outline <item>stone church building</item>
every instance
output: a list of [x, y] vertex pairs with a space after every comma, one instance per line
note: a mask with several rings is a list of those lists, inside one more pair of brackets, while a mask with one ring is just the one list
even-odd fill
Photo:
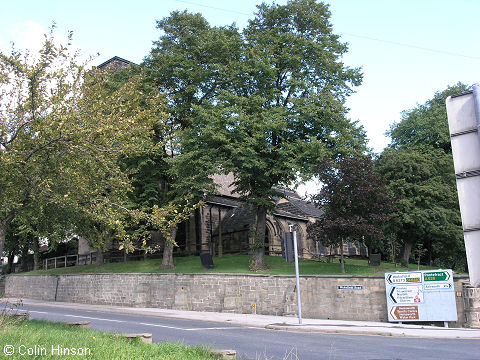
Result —
[[[218, 187], [218, 194], [207, 199], [205, 206], [197, 210], [190, 220], [180, 224], [176, 240], [180, 249], [184, 249], [188, 253], [196, 253], [208, 251], [213, 254], [224, 253], [247, 253], [249, 249], [249, 232], [255, 221], [255, 214], [252, 208], [244, 204], [231, 186], [234, 180], [233, 174], [224, 175], [215, 175], [214, 180]], [[280, 190], [283, 196], [275, 199], [275, 206], [272, 212], [267, 215], [265, 241], [265, 253], [272, 255], [280, 255], [282, 247], [281, 242], [285, 232], [290, 231], [290, 226], [294, 226], [297, 232], [301, 255], [308, 258], [318, 253], [320, 249], [316, 248], [315, 243], [307, 235], [307, 224], [315, 221], [322, 215], [322, 211], [312, 204], [301, 199], [298, 194], [290, 190]]]

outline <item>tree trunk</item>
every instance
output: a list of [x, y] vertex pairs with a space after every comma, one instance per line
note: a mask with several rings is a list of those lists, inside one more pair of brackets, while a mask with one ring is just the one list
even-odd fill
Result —
[[[161, 268], [164, 269], [174, 269], [175, 267], [174, 261], [173, 258], [173, 249], [174, 245], [172, 241], [166, 240], [165, 243]], [[170, 237], [174, 240], [176, 236], [177, 230], [176, 226], [175, 228], [171, 230]]]
[[403, 245], [401, 259], [400, 258], [401, 264], [402, 266], [408, 268], [410, 255], [411, 254], [411, 250], [413, 246], [413, 243], [412, 243], [407, 240], [406, 240]]
[[21, 261], [20, 266], [21, 272], [26, 272], [29, 270], [28, 267], [28, 262], [27, 260], [29, 248], [28, 243], [27, 243], [23, 245], [21, 253]]
[[33, 248], [33, 253], [34, 251], [33, 257], [34, 261], [33, 270], [39, 270], [40, 259], [39, 246], [39, 241], [38, 237], [34, 236], [32, 236]]
[[3, 255], [3, 249], [4, 247], [7, 230], [8, 227], [14, 216], [12, 215], [10, 215], [3, 219], [0, 219], [0, 257], [4, 256]]
[[344, 275], [345, 272], [345, 267], [344, 254], [343, 247], [344, 241], [343, 243], [343, 238], [341, 239], [340, 248], [340, 256], [341, 266], [341, 270]]
[[103, 266], [104, 264], [104, 257], [102, 249], [97, 249], [96, 256], [96, 265], [99, 266]]
[[391, 242], [392, 248], [392, 259], [395, 266], [395, 270], [397, 268], [396, 255], [396, 249], [395, 242], [393, 241]]
[[252, 258], [250, 265], [250, 271], [256, 271], [268, 269], [268, 268], [265, 262], [265, 250], [264, 246], [265, 240], [266, 214], [266, 210], [265, 206], [258, 206], [257, 209], [256, 218], [255, 231], [252, 237], [252, 243], [254, 252]]
[[7, 261], [6, 274], [8, 274], [12, 273], [13, 269], [13, 264], [15, 257], [15, 251], [13, 250], [8, 253]]

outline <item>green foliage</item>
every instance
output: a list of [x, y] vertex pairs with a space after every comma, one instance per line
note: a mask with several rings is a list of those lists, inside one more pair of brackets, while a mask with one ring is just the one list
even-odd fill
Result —
[[378, 160], [378, 169], [388, 181], [388, 188], [397, 199], [392, 221], [389, 222], [390, 231], [394, 232], [403, 244], [403, 256], [402, 261], [405, 265], [409, 258], [411, 248], [417, 243], [422, 243], [429, 253], [429, 258], [439, 264], [447, 265], [453, 268], [464, 269], [464, 251], [460, 217], [453, 165], [451, 154], [446, 153], [441, 149], [426, 146], [423, 150], [405, 147], [385, 150]]
[[237, 72], [232, 80], [233, 88], [221, 93], [215, 107], [201, 109], [201, 116], [197, 120], [196, 136], [209, 146], [220, 145], [223, 168], [234, 172], [236, 190], [250, 204], [272, 208], [271, 196], [276, 196], [275, 187], [289, 185], [297, 180], [298, 175], [309, 177], [317, 160], [326, 155], [335, 156], [340, 152], [348, 152], [363, 145], [361, 131], [345, 118], [344, 100], [352, 91], [351, 87], [360, 84], [361, 78], [359, 70], [346, 67], [339, 61], [346, 48], [333, 33], [329, 20], [330, 14], [325, 4], [309, 1], [291, 1], [286, 6], [261, 4], [256, 15], [243, 32], [243, 44], [240, 55], [234, 57], [242, 60], [235, 66]]
[[[273, 206], [272, 197], [279, 196], [275, 188], [295, 184], [299, 175], [305, 178], [312, 176], [312, 168], [321, 157], [350, 153], [365, 147], [364, 131], [346, 118], [345, 99], [362, 80], [360, 70], [346, 67], [340, 60], [347, 48], [333, 32], [327, 5], [311, 0], [296, 0], [284, 5], [259, 5], [257, 14], [241, 34], [235, 27], [211, 27], [201, 15], [175, 12], [157, 24], [164, 33], [144, 63], [151, 68], [155, 80], [166, 93], [175, 125], [183, 130], [180, 134], [181, 144], [179, 162], [183, 171], [188, 170], [186, 159], [201, 159], [199, 169], [208, 173], [233, 172], [235, 176], [234, 186], [243, 199], [257, 208], [255, 231], [263, 242], [265, 230], [264, 226], [266, 213]], [[263, 268], [262, 251], [256, 251], [256, 264]]]
[[129, 174], [120, 168], [118, 160], [121, 156], [132, 156], [152, 150], [150, 138], [155, 125], [163, 119], [161, 95], [152, 93], [145, 96], [141, 90], [143, 74], [137, 74], [117, 88], [108, 87], [109, 74], [95, 69], [89, 70], [78, 62], [77, 54], [73, 54], [67, 45], [56, 45], [53, 40], [53, 29], [39, 53], [34, 55], [13, 50], [11, 55], [0, 54], [0, 251], [2, 254], [6, 229], [14, 219], [23, 231], [51, 237], [60, 230], [53, 224], [61, 224], [62, 230], [73, 230], [101, 246], [106, 238], [97, 235], [108, 232], [121, 236], [125, 233], [126, 220], [121, 209], [126, 209], [127, 195], [131, 188]]
[[445, 91], [435, 93], [434, 97], [426, 102], [425, 104], [419, 105], [415, 108], [403, 112], [401, 121], [392, 125], [388, 134], [392, 139], [391, 147], [396, 149], [406, 147], [427, 147], [436, 149], [440, 149], [447, 153], [452, 154], [445, 102], [448, 96], [465, 92], [470, 90], [468, 86], [459, 83], [453, 86], [449, 86]]
[[443, 267], [449, 267], [464, 270], [466, 265], [465, 253], [458, 202], [445, 103], [446, 97], [470, 90], [468, 86], [459, 83], [440, 92], [435, 93], [434, 97], [423, 104], [404, 112], [400, 122], [392, 125], [389, 134], [392, 139], [391, 144], [379, 158], [379, 169], [389, 183], [389, 190], [398, 198], [394, 220], [388, 223], [391, 231], [395, 233], [403, 246], [402, 263], [407, 264], [411, 250], [415, 244], [427, 250], [428, 259]]
[[[10, 325], [7, 332], [4, 328], [0, 329], [0, 341], [4, 344], [13, 345], [16, 351], [9, 359], [24, 359], [27, 355], [19, 355], [20, 345], [24, 345], [28, 348], [36, 345], [39, 353], [43, 347], [45, 354], [37, 354], [34, 358], [50, 359], [84, 357], [91, 359], [99, 359], [103, 360], [114, 359], [157, 359], [180, 360], [209, 360], [218, 359], [219, 357], [210, 353], [208, 349], [197, 347], [189, 347], [182, 344], [166, 343], [145, 344], [137, 340], [130, 340], [114, 334], [105, 332], [74, 328], [66, 324], [57, 323], [36, 320]], [[59, 346], [63, 349], [69, 349], [74, 348], [79, 350], [77, 355], [58, 355], [52, 352], [52, 346], [55, 350]]]

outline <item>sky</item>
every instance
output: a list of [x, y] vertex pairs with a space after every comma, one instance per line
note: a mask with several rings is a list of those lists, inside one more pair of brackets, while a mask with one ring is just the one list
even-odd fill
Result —
[[[480, 15], [480, 0], [324, 0], [330, 5], [332, 29], [350, 46], [342, 61], [349, 67], [362, 67], [364, 81], [348, 99], [349, 117], [364, 126], [369, 140], [369, 146], [378, 154], [390, 142], [385, 133], [392, 124], [401, 120], [402, 111], [411, 109], [433, 97], [436, 91], [440, 91], [460, 81], [468, 85], [480, 82], [480, 33], [478, 24]], [[0, 0], [0, 49], [5, 52], [10, 51], [12, 41], [20, 48], [37, 48], [43, 33], [55, 22], [57, 35], [66, 37], [69, 30], [73, 32], [73, 44], [82, 51], [83, 56], [100, 54], [91, 63], [96, 66], [114, 56], [119, 56], [139, 64], [152, 48], [152, 42], [159, 38], [160, 33], [156, 26], [156, 21], [168, 16], [172, 10], [186, 10], [203, 15], [211, 25], [220, 26], [235, 23], [241, 30], [253, 17], [260, 0], [225, 1], [203, 0], [155, 0], [117, 1], [87, 0], [80, 1], [50, 0], [26, 0], [16, 1]], [[287, 0], [277, 0], [276, 4], [285, 4]]]

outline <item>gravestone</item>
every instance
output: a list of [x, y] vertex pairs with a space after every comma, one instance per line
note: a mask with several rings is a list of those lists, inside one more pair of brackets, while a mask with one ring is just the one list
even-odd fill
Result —
[[201, 253], [200, 255], [202, 266], [203, 268], [208, 270], [210, 269], [214, 269], [214, 266], [212, 256], [210, 253]]
[[370, 254], [369, 258], [369, 262], [370, 266], [380, 266], [381, 262], [381, 254]]

